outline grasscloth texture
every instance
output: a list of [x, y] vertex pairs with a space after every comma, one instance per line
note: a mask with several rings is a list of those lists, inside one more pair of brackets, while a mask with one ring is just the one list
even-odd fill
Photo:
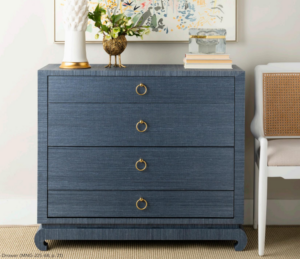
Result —
[[[57, 102], [62, 103], [78, 102], [93, 103], [135, 103], [143, 104], [147, 103], [164, 104], [227, 104], [234, 104], [234, 76], [225, 76], [215, 77], [212, 81], [210, 76], [202, 76], [200, 81], [198, 77], [189, 78], [189, 81], [185, 76], [177, 77], [167, 77], [153, 76], [149, 77], [145, 76], [114, 76], [100, 77], [88, 76], [84, 77], [80, 76], [48, 76], [49, 99], [49, 103]], [[142, 82], [147, 88], [147, 94], [141, 96], [135, 93], [136, 87]]]
[[[234, 146], [234, 104], [208, 104], [204, 105], [198, 104], [120, 104], [112, 103], [106, 104], [92, 103], [49, 103], [48, 108], [48, 146], [85, 146], [89, 147], [98, 146], [166, 146]], [[145, 121], [148, 125], [146, 132], [142, 134], [136, 130], [135, 126], [141, 120]]]
[[[36, 246], [43, 251], [47, 250], [44, 240], [236, 240], [235, 251], [242, 251], [247, 243], [247, 237], [242, 227], [244, 216], [244, 106], [245, 72], [236, 66], [231, 70], [204, 70], [188, 71], [177, 65], [133, 65], [125, 70], [118, 69], [108, 70], [101, 65], [94, 66], [88, 71], [78, 70], [74, 72], [58, 70], [56, 65], [49, 65], [39, 71], [39, 78], [46, 78], [39, 81], [39, 114], [42, 118], [39, 122], [39, 147], [38, 222], [43, 224], [37, 233], [35, 239]], [[140, 152], [128, 159], [124, 157], [143, 148], [147, 152], [155, 148], [159, 150], [154, 159], [165, 157], [174, 159], [174, 150], [186, 149], [184, 154], [189, 164], [180, 168], [168, 166], [170, 159], [163, 161], [159, 169], [172, 172], [167, 183], [157, 190], [158, 184], [146, 187], [144, 175], [148, 175], [156, 183], [162, 181], [149, 171], [155, 164]], [[74, 151], [81, 149], [80, 158], [84, 179], [107, 186], [113, 181], [115, 186], [103, 190], [99, 185], [92, 186], [81, 181], [71, 168], [79, 168], [72, 163], [78, 160], [67, 153], [63, 164], [58, 164], [59, 157], [52, 157], [54, 149]], [[191, 180], [195, 184], [201, 172], [206, 175], [213, 175], [219, 169], [218, 165], [226, 155], [228, 162], [222, 162], [223, 174], [218, 179], [231, 185], [224, 190], [214, 183], [209, 183], [208, 178], [202, 181], [202, 186], [189, 187]], [[134, 165], [140, 157], [149, 163], [149, 170], [140, 175], [140, 184], [132, 185], [133, 175], [137, 174]], [[61, 182], [65, 175], [64, 163], [72, 172], [71, 178], [76, 181], [72, 184], [66, 179], [67, 189], [48, 184], [53, 183], [52, 172], [56, 173], [55, 182]], [[112, 167], [116, 165], [115, 160], [121, 161], [122, 177], [128, 177], [130, 184], [117, 177], [111, 181], [104, 175], [105, 171], [110, 173], [110, 178], [116, 171]], [[221, 86], [229, 91], [220, 102], [212, 98]], [[141, 212], [136, 207], [136, 203], [142, 196], [149, 205], [145, 211]], [[148, 95], [142, 96], [136, 93], [136, 86], [140, 83], [146, 84]], [[94, 155], [97, 150], [103, 154], [98, 153], [95, 164], [89, 163], [91, 151]], [[125, 174], [123, 169], [127, 164], [135, 170], [133, 174]], [[183, 177], [179, 186], [173, 184], [175, 177]], [[125, 98], [112, 98], [119, 95], [119, 88], [125, 93]], [[114, 153], [103, 153], [103, 149], [117, 149]], [[184, 158], [177, 152], [177, 158], [172, 166]], [[157, 98], [163, 90], [172, 94]], [[188, 175], [196, 168], [198, 172], [188, 179]], [[84, 186], [79, 190], [75, 188], [80, 181]], [[219, 154], [226, 149], [231, 151], [227, 155]], [[141, 133], [142, 128], [140, 124], [146, 124], [145, 132]], [[204, 153], [193, 157], [201, 148]], [[105, 165], [98, 164], [107, 157]], [[148, 103], [141, 102], [149, 96]], [[53, 163], [59, 166], [53, 171]], [[106, 83], [113, 79], [116, 84]], [[160, 153], [167, 148], [166, 155]], [[82, 223], [83, 227], [73, 226]], [[167, 179], [167, 174], [160, 174]], [[124, 148], [129, 149], [125, 154]], [[114, 225], [109, 228], [106, 224]], [[212, 163], [215, 168], [210, 168]]]
[[[194, 259], [198, 258], [213, 259], [218, 258], [243, 259], [260, 258], [257, 253], [257, 232], [250, 227], [245, 228], [248, 238], [248, 244], [244, 252], [235, 252], [232, 246], [233, 242], [227, 241], [185, 241], [181, 242], [161, 241], [146, 242], [142, 241], [137, 242], [119, 241], [49, 241], [49, 251], [45, 252], [41, 252], [35, 247], [34, 240], [34, 235], [39, 227], [0, 227], [0, 254], [15, 255], [25, 254], [40, 254], [44, 257], [47, 253], [51, 256], [61, 254], [65, 258], [75, 258], [136, 259], [152, 259], [156, 258], [163, 259]], [[266, 250], [266, 258], [299, 258], [300, 250], [300, 227], [267, 227]]]
[[[101, 217], [115, 218], [113, 217], [124, 218], [128, 217], [133, 218], [173, 218], [177, 217], [190, 218], [229, 218], [233, 217], [233, 196], [234, 192], [230, 191], [186, 191], [182, 192], [178, 191], [92, 191], [48, 191], [48, 217], [60, 218], [61, 217], [82, 218]], [[146, 211], [138, 211], [135, 205], [141, 196], [152, 206], [148, 206]]]
[[[39, 85], [39, 157], [38, 196], [39, 200], [38, 213], [38, 223], [47, 224], [195, 224], [218, 224], [218, 226], [226, 224], [243, 225], [244, 191], [244, 115], [245, 71], [234, 65], [232, 70], [185, 70], [182, 65], [131, 65], [126, 69], [105, 69], [103, 65], [94, 65], [88, 70], [61, 70], [56, 64], [51, 64], [38, 71]], [[131, 147], [133, 151], [138, 147], [203, 147], [234, 148], [233, 164], [227, 165], [227, 170], [234, 168], [233, 174], [224, 174], [219, 178], [225, 183], [231, 180], [232, 188], [215, 190], [234, 191], [234, 217], [226, 218], [72, 218], [48, 218], [48, 149], [56, 146], [65, 148], [86, 147]], [[143, 96], [136, 94], [136, 86], [140, 83], [146, 84], [148, 89], [147, 95]], [[148, 125], [148, 130], [142, 134], [135, 129], [135, 125], [141, 120], [145, 121]], [[208, 171], [207, 165], [214, 159], [210, 159], [200, 168], [204, 172]], [[180, 191], [189, 190], [199, 190], [185, 187], [181, 186]], [[211, 190], [205, 183], [201, 190]], [[191, 161], [191, 165], [198, 167], [196, 162]], [[149, 170], [155, 165], [149, 162]], [[133, 164], [137, 161], [135, 157], [131, 163]], [[213, 165], [218, 166], [219, 161]]]
[[[234, 191], [234, 149], [231, 147], [219, 148], [188, 148], [184, 147], [178, 148], [121, 147], [97, 147], [93, 148], [87, 147], [82, 147], [78, 148], [48, 148], [48, 190], [138, 190], [142, 191], [149, 190], [187, 190]], [[147, 169], [143, 172], [139, 172], [135, 167], [135, 163], [142, 157], [147, 163]], [[144, 164], [138, 163], [140, 169], [144, 167]], [[207, 160], [214, 160], [214, 163], [207, 163]], [[112, 163], [111, 157], [115, 158]], [[96, 169], [101, 168], [101, 171]]]

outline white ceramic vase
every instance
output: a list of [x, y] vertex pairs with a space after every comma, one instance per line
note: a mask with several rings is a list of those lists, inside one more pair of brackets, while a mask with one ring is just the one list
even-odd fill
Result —
[[85, 33], [87, 28], [88, 18], [88, 0], [66, 0], [64, 10], [64, 25], [66, 34], [65, 37], [65, 44], [64, 57], [63, 62], [60, 68], [72, 69], [83, 68], [90, 68], [89, 62], [88, 62], [86, 54], [86, 40]]

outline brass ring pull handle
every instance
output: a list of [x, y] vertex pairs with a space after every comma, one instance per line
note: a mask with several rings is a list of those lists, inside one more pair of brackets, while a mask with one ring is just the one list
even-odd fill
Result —
[[[145, 132], [146, 131], [148, 127], [147, 123], [142, 120], [140, 120], [136, 125], [136, 127], [137, 131], [141, 132]], [[140, 124], [144, 124], [145, 125], [145, 129], [144, 130], [140, 130], [139, 127]]]
[[[141, 197], [138, 201], [137, 199], [136, 206], [139, 210], [145, 210], [147, 208], [148, 204], [146, 200]], [[141, 208], [139, 206], [139, 202], [145, 202], [145, 207]]]
[[[147, 167], [147, 165], [146, 161], [142, 160], [144, 159], [140, 159], [136, 162], [135, 166], [138, 171], [145, 171]], [[143, 169], [139, 169], [138, 166], [139, 163], [144, 163], [144, 168]]]
[[[142, 83], [140, 84], [136, 87], [136, 93], [141, 96], [145, 95], [147, 92], [147, 87], [143, 84]], [[144, 87], [145, 89], [144, 93], [140, 94], [138, 91], [139, 86], [140, 87]]]

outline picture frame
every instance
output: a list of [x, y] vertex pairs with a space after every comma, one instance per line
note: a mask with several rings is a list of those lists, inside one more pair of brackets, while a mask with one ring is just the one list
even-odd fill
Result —
[[[225, 28], [227, 31], [227, 42], [237, 42], [238, 35], [237, 34], [237, 10], [238, 0], [199, 0], [195, 1], [191, 0], [186, 0], [189, 6], [193, 3], [192, 7], [195, 8], [195, 3], [200, 4], [205, 4], [209, 2], [212, 5], [217, 5], [212, 9], [208, 8], [208, 10], [217, 10], [215, 15], [213, 11], [209, 18], [206, 12], [205, 13], [206, 7], [203, 7], [204, 18], [199, 19], [197, 23], [191, 24], [186, 27], [194, 28], [197, 24], [201, 24], [199, 21], [204, 21], [201, 27], [206, 28]], [[168, 35], [164, 32], [152, 32], [148, 35], [144, 37], [144, 40], [133, 37], [127, 37], [128, 42], [138, 43], [142, 42], [147, 43], [188, 43], [188, 28], [179, 32], [177, 30], [176, 33], [175, 38]], [[54, 43], [64, 43], [63, 13], [63, 2], [66, 0], [54, 0]], [[86, 37], [87, 43], [95, 44], [102, 43], [101, 37], [98, 41], [94, 37], [98, 28], [93, 27], [89, 21], [89, 30], [92, 26], [92, 32], [87, 32]], [[228, 24], [230, 23], [230, 25], [221, 27], [226, 19], [225, 12], [230, 13], [230, 18], [227, 18]], [[134, 1], [138, 1], [139, 3], [143, 0], [120, 0], [120, 5], [126, 3], [131, 3]], [[208, 21], [213, 21], [213, 18], [209, 19], [213, 16], [216, 21], [222, 19], [222, 22], [216, 22], [216, 24], [212, 24], [211, 27], [208, 26]], [[187, 24], [186, 22], [182, 22], [177, 19], [177, 27], [180, 24]], [[224, 3], [231, 7], [226, 9], [224, 6]], [[161, 0], [161, 3], [168, 1], [172, 0]], [[215, 17], [216, 14], [222, 14], [222, 16]], [[96, 1], [91, 2], [95, 5]], [[167, 24], [166, 24], [168, 28], [171, 27]], [[158, 38], [158, 33], [161, 33]], [[191, 27], [191, 25], [195, 26]]]

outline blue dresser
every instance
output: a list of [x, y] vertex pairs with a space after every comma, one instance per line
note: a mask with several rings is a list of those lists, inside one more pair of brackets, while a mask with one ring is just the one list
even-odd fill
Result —
[[105, 69], [103, 65], [94, 65], [90, 70], [61, 70], [58, 65], [49, 65], [38, 71], [38, 223], [42, 224], [35, 237], [36, 246], [41, 250], [47, 250], [46, 240], [234, 240], [237, 252], [243, 250], [247, 243], [247, 237], [242, 228], [244, 216], [244, 106], [245, 72], [236, 66], [231, 70], [185, 70], [182, 65], [131, 65], [124, 69]]

